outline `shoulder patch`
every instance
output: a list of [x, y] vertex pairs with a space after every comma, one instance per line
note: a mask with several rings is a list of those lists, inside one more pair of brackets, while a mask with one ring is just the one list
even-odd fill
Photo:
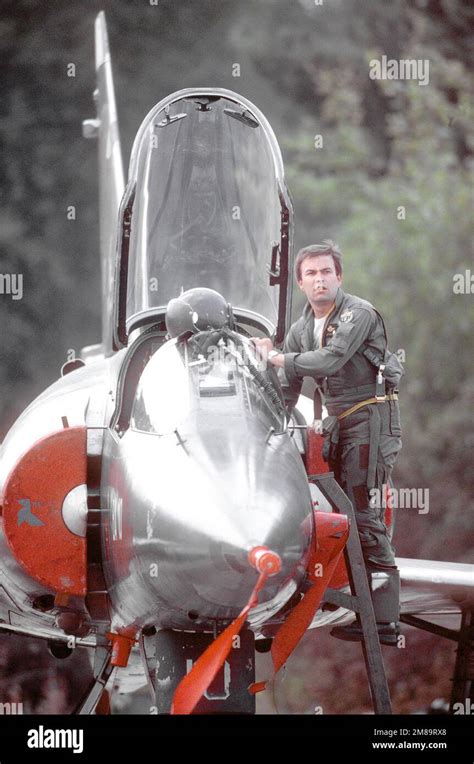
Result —
[[340, 321], [343, 322], [350, 322], [353, 318], [353, 311], [351, 310], [345, 310], [340, 316]]

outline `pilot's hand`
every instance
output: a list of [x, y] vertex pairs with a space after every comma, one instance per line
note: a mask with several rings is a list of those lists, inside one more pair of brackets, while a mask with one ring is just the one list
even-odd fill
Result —
[[252, 337], [251, 339], [257, 349], [263, 358], [267, 358], [269, 353], [273, 348], [273, 344], [270, 338], [260, 338]]

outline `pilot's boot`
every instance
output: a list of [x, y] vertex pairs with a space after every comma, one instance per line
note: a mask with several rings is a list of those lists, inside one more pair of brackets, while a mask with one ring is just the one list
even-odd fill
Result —
[[[383, 570], [379, 569], [369, 571], [369, 580], [378, 634], [380, 643], [389, 646], [397, 646], [399, 634], [400, 586], [400, 578], [398, 568], [387, 568]], [[359, 614], [355, 622], [346, 626], [337, 626], [330, 631], [331, 635], [347, 641], [360, 641], [363, 637]]]

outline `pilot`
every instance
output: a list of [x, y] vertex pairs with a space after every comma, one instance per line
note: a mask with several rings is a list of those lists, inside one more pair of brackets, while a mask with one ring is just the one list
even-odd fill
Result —
[[[302, 315], [291, 327], [284, 342], [283, 351], [274, 350], [270, 339], [253, 339], [261, 354], [278, 369], [288, 408], [295, 406], [305, 375], [314, 378], [329, 415], [323, 421], [324, 455], [337, 480], [353, 504], [381, 643], [396, 646], [399, 633], [400, 582], [394, 552], [384, 520], [386, 502], [382, 497], [390, 496], [391, 473], [401, 446], [401, 434], [397, 386], [404, 370], [395, 354], [388, 352], [384, 320], [369, 302], [344, 292], [342, 288], [342, 253], [330, 239], [321, 244], [308, 246], [300, 250], [295, 261], [296, 281], [308, 300]], [[333, 628], [331, 635], [353, 642], [362, 639], [361, 623], [357, 620], [351, 625]]]

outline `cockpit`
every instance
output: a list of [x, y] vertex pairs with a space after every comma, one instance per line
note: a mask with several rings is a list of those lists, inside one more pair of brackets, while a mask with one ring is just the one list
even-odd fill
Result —
[[175, 431], [190, 418], [201, 418], [207, 422], [211, 421], [214, 414], [222, 417], [224, 398], [226, 419], [230, 422], [234, 415], [240, 419], [246, 415], [261, 422], [263, 432], [283, 432], [286, 428], [285, 410], [276, 376], [263, 365], [251, 342], [232, 331], [225, 329], [216, 332], [202, 332], [185, 339], [172, 339], [163, 344], [150, 358], [144, 369], [137, 387], [130, 420], [131, 429], [163, 436]]

